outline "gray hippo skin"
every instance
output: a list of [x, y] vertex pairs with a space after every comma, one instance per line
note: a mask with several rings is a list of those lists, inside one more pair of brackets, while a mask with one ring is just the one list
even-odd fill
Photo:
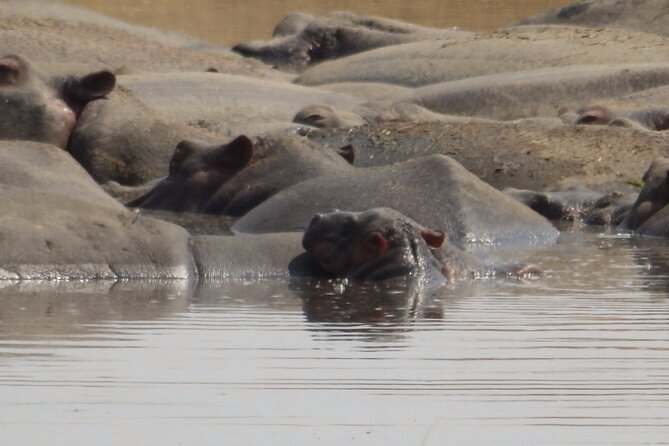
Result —
[[72, 134], [68, 148], [73, 157], [100, 183], [114, 181], [125, 186], [136, 186], [161, 177], [165, 174], [172, 153], [177, 143], [186, 138], [195, 138], [213, 143], [221, 139], [220, 136], [203, 129], [180, 123], [157, 112], [123, 91], [115, 91], [107, 99], [90, 102], [82, 112], [77, 126]]
[[54, 144], [65, 149], [83, 107], [89, 102], [102, 97], [109, 93], [115, 87], [115, 77], [110, 71], [101, 71], [78, 77], [73, 76], [50, 78], [39, 72], [28, 60], [16, 55], [7, 55], [0, 59], [0, 139], [21, 139]]
[[306, 16], [293, 27], [295, 34], [287, 34], [289, 26], [278, 25], [279, 31], [274, 39], [268, 42], [259, 42], [239, 43], [233, 47], [233, 51], [245, 56], [259, 59], [267, 63], [284, 69], [301, 70], [312, 64], [380, 47], [441, 36], [455, 32], [423, 27], [388, 19], [369, 17], [362, 17], [351, 13], [335, 12], [306, 23]]
[[431, 85], [415, 89], [414, 93], [403, 100], [420, 105], [428, 109], [441, 113], [475, 116], [503, 120], [542, 116], [549, 117], [557, 116], [561, 108], [574, 108], [584, 101], [615, 97], [669, 83], [669, 64], [636, 64], [632, 65], [586, 65], [551, 68], [483, 76]]
[[296, 113], [305, 106], [316, 103], [332, 106], [348, 111], [363, 101], [353, 96], [282, 82], [227, 74], [202, 72], [200, 73], [156, 73], [118, 76], [118, 82], [121, 88], [125, 89], [136, 99], [167, 117], [185, 124], [198, 126], [228, 136], [243, 133], [253, 136], [277, 128], [292, 128], [291, 120]]
[[302, 73], [295, 82], [304, 85], [320, 85], [336, 83], [364, 83], [391, 84], [396, 86], [417, 87], [474, 77], [512, 72], [577, 65], [604, 64], [627, 64], [669, 62], [669, 39], [659, 35], [616, 29], [592, 29], [567, 26], [531, 26], [502, 29], [495, 32], [452, 36], [437, 40], [428, 40], [376, 49], [319, 64]]
[[663, 131], [669, 129], [669, 108], [649, 108], [627, 111], [615, 111], [604, 105], [594, 105], [581, 108], [577, 112], [578, 116], [575, 124], [590, 125], [609, 125], [614, 126], [644, 128], [648, 130], [659, 131]]
[[444, 232], [429, 229], [422, 226], [398, 212], [388, 208], [377, 208], [362, 212], [352, 212], [338, 211], [315, 215], [310, 222], [302, 240], [303, 247], [325, 271], [335, 277], [347, 278], [352, 281], [379, 280], [408, 276], [451, 282], [478, 274], [483, 269], [474, 258], [446, 242], [446, 236]]
[[667, 213], [666, 208], [669, 201], [669, 159], [661, 157], [653, 161], [643, 177], [644, 185], [631, 209], [619, 227], [626, 230], [631, 230], [641, 234], [665, 236], [669, 235], [669, 225], [666, 225], [667, 219]]
[[322, 148], [293, 135], [271, 134], [257, 139], [255, 144], [244, 134], [225, 144], [212, 146], [196, 141], [183, 141], [178, 144], [170, 162], [168, 176], [145, 195], [132, 201], [128, 205], [151, 209], [229, 215], [241, 215], [279, 191], [289, 186], [314, 177], [350, 171], [353, 154], [351, 146], [346, 147], [338, 153], [333, 150]]
[[225, 49], [175, 33], [169, 33], [149, 28], [129, 24], [85, 9], [50, 1], [32, 0], [2, 0], [0, 10], [0, 40], [3, 52], [29, 55], [32, 61], [42, 66], [46, 64], [90, 64], [117, 72], [147, 72], [204, 71], [212, 68], [219, 72], [271, 78], [285, 79], [286, 75], [258, 61], [246, 58]]
[[240, 236], [227, 236], [205, 235], [192, 237], [191, 245], [198, 274], [201, 279], [242, 278], [271, 278], [312, 275], [320, 276], [322, 272], [316, 266], [305, 260], [300, 260], [304, 252], [301, 243], [302, 233], [275, 233], [271, 234]]
[[188, 278], [194, 275], [193, 261], [189, 248], [189, 234], [178, 226], [141, 216], [125, 209], [120, 203], [108, 196], [66, 152], [54, 146], [26, 141], [0, 141], [0, 204], [4, 210], [0, 222], [0, 279], [101, 279], [138, 278]]
[[632, 1], [620, 0], [583, 0], [572, 4], [556, 8], [521, 21], [520, 24], [554, 24], [581, 25], [594, 27], [623, 28], [656, 33], [669, 36], [669, 11], [665, 0], [636, 0]]
[[481, 181], [451, 158], [441, 155], [433, 155], [386, 167], [357, 169], [349, 173], [312, 179], [295, 185], [281, 191], [252, 210], [233, 225], [232, 230], [237, 233], [259, 233], [303, 230], [312, 215], [332, 209], [348, 209], [352, 211], [360, 211], [380, 206], [390, 207], [430, 227], [437, 227], [446, 231], [452, 242], [462, 245], [469, 243], [523, 243], [552, 242], [557, 238], [557, 232], [549, 222], [532, 210]]

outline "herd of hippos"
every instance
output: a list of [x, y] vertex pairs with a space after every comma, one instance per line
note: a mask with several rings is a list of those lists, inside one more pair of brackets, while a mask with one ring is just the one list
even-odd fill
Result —
[[[547, 12], [490, 33], [428, 28], [388, 19], [337, 12], [320, 17], [297, 13], [284, 17], [270, 41], [241, 43], [229, 50], [184, 36], [131, 25], [80, 8], [36, 0], [0, 0], [0, 279], [157, 279], [316, 276], [362, 281], [409, 277], [444, 283], [499, 273], [521, 276], [537, 272], [536, 267], [485, 265], [467, 250], [478, 245], [517, 247], [557, 242], [556, 220], [615, 228], [641, 236], [669, 237], [669, 148], [669, 78], [669, 0], [585, 0]], [[217, 228], [196, 230], [182, 219]]]

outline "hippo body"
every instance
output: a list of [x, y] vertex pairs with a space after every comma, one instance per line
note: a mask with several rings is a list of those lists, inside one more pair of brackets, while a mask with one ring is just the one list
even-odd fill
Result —
[[0, 141], [0, 201], [4, 211], [0, 223], [0, 279], [99, 279], [140, 278], [189, 278], [194, 276], [193, 260], [189, 250], [189, 234], [182, 228], [165, 222], [143, 217], [127, 210], [119, 203], [107, 195], [66, 152], [52, 145], [23, 141]]
[[643, 176], [644, 185], [631, 209], [618, 228], [629, 230], [644, 235], [668, 237], [669, 233], [667, 222], [668, 214], [666, 208], [669, 203], [669, 159], [662, 157], [657, 157], [651, 164]]
[[469, 243], [502, 243], [506, 244], [523, 243], [550, 242], [555, 240], [557, 232], [550, 223], [533, 211], [481, 181], [452, 159], [442, 155], [433, 155], [409, 161], [401, 164], [377, 168], [357, 169], [349, 173], [312, 179], [284, 189], [252, 210], [233, 225], [232, 230], [238, 233], [259, 233], [303, 230], [311, 215], [331, 209], [365, 210], [377, 206], [393, 207], [408, 216], [429, 226], [441, 228], [447, 232], [452, 242], [461, 245]]
[[82, 76], [50, 77], [40, 72], [27, 59], [14, 55], [8, 55], [0, 58], [0, 134], [0, 139], [22, 139], [53, 144], [65, 149], [82, 109], [89, 102], [104, 96], [115, 87], [115, 76], [107, 71], [100, 71]]
[[79, 122], [69, 141], [68, 150], [99, 183], [114, 181], [125, 186], [136, 186], [164, 176], [172, 153], [177, 143], [186, 138], [194, 138], [212, 143], [222, 140], [221, 136], [207, 130], [182, 123], [163, 115], [139, 101], [124, 91], [115, 91], [104, 100], [93, 101], [86, 106], [80, 115]]
[[594, 29], [565, 26], [531, 26], [502, 29], [494, 32], [455, 36], [391, 46], [368, 51], [317, 65], [304, 72], [295, 81], [303, 85], [320, 85], [336, 83], [377, 83], [408, 87], [418, 87], [468, 78], [520, 71], [583, 65], [626, 64], [669, 62], [668, 38], [653, 34], [615, 29]]
[[556, 8], [523, 20], [519, 24], [552, 24], [575, 25], [595, 27], [621, 28], [655, 33], [669, 37], [669, 14], [665, 0], [637, 0], [633, 1], [613, 0], [582, 0], [574, 3]]
[[186, 124], [202, 127], [227, 136], [243, 133], [253, 136], [277, 128], [292, 128], [291, 120], [298, 111], [309, 104], [317, 103], [343, 110], [350, 110], [364, 101], [350, 95], [338, 93], [276, 81], [219, 73], [203, 73], [159, 73], [118, 76], [119, 85], [144, 104], [173, 120]]
[[310, 20], [308, 16], [302, 15], [291, 24], [284, 19], [278, 26], [273, 40], [266, 42], [257, 42], [239, 43], [233, 47], [233, 51], [248, 57], [253, 57], [280, 68], [300, 71], [312, 64], [380, 47], [453, 34], [461, 35], [461, 32], [423, 27], [389, 19], [359, 16], [353, 13], [335, 12], [322, 17]]
[[655, 87], [669, 83], [669, 64], [641, 64], [637, 65], [581, 65], [490, 75], [431, 85], [417, 89], [406, 100], [440, 113], [474, 116], [503, 120], [542, 116], [557, 116], [561, 108], [572, 108], [586, 100], [604, 99]]
[[279, 79], [286, 79], [285, 75], [255, 60], [244, 58], [226, 49], [174, 33], [168, 33], [149, 28], [131, 25], [85, 9], [54, 2], [47, 2], [39, 0], [3, 0], [0, 10], [0, 39], [3, 52], [29, 55], [33, 62], [40, 65], [53, 63], [86, 64], [95, 63], [98, 67], [118, 72], [145, 72], [204, 71], [214, 69], [221, 72]]
[[[224, 145], [211, 146], [195, 141], [184, 141], [178, 145], [170, 163], [169, 175], [144, 196], [130, 202], [129, 206], [184, 212], [200, 212], [212, 214], [241, 215], [277, 192], [291, 185], [314, 177], [351, 171], [352, 167], [341, 155], [332, 150], [322, 148], [293, 135], [283, 134], [269, 135], [258, 138], [255, 143], [243, 135]], [[353, 155], [349, 151], [344, 156]]]

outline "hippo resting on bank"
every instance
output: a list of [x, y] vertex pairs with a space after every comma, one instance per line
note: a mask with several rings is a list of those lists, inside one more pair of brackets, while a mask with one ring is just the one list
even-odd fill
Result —
[[409, 217], [421, 222], [428, 226], [441, 228], [447, 232], [451, 242], [461, 245], [468, 243], [486, 243], [501, 244], [551, 242], [557, 238], [557, 232], [549, 222], [535, 212], [480, 180], [451, 158], [441, 155], [433, 155], [394, 165], [375, 168], [355, 169], [348, 173], [320, 177], [288, 187], [257, 206], [233, 225], [232, 230], [237, 233], [259, 233], [303, 230], [312, 215], [332, 209], [364, 210], [377, 206], [391, 206]]
[[608, 65], [584, 65], [541, 69], [484, 76], [431, 85], [415, 89], [413, 93], [402, 99], [440, 113], [474, 116], [503, 120], [542, 116], [551, 117], [557, 116], [561, 108], [573, 108], [586, 101], [609, 98], [655, 87], [669, 83], [669, 63], [659, 64]]
[[669, 237], [669, 191], [669, 159], [661, 157], [653, 161], [643, 177], [644, 185], [630, 211], [619, 226], [620, 229], [629, 230], [641, 235], [664, 237]]
[[128, 205], [149, 209], [229, 215], [242, 215], [277, 192], [289, 186], [319, 176], [350, 172], [353, 159], [353, 151], [351, 145], [337, 151], [320, 147], [294, 135], [286, 134], [270, 134], [256, 139], [255, 143], [243, 135], [225, 144], [210, 145], [197, 141], [185, 140], [178, 144], [170, 162], [168, 175], [146, 194], [132, 201]]
[[[335, 277], [347, 278], [352, 281], [382, 280], [400, 277], [417, 278], [428, 281], [451, 282], [494, 274], [491, 270], [485, 268], [472, 256], [447, 242], [445, 233], [424, 227], [400, 213], [390, 208], [377, 208], [362, 212], [352, 212], [336, 211], [314, 216], [303, 236], [302, 243], [305, 250], [326, 272]], [[537, 272], [535, 268], [517, 268], [514, 274], [521, 275]]]
[[0, 279], [108, 279], [131, 278], [187, 278], [193, 276], [193, 263], [189, 248], [189, 234], [178, 226], [141, 216], [126, 209], [102, 190], [68, 153], [52, 145], [25, 141], [0, 141], [0, 205], [3, 211], [0, 221]]
[[245, 56], [256, 58], [280, 68], [295, 70], [301, 70], [312, 64], [380, 47], [415, 41], [452, 35], [470, 34], [451, 30], [444, 30], [423, 27], [385, 18], [364, 17], [348, 12], [334, 12], [318, 18], [309, 17], [303, 14], [296, 16], [284, 18], [275, 31], [273, 40], [266, 42], [239, 43], [233, 47], [233, 51]]
[[83, 64], [116, 71], [120, 69], [125, 72], [147, 72], [202, 71], [214, 69], [222, 73], [234, 73], [242, 75], [286, 79], [285, 75], [256, 60], [245, 58], [228, 50], [179, 34], [133, 25], [81, 8], [52, 1], [34, 0], [1, 0], [0, 5], [0, 41], [4, 52], [29, 55], [35, 64]]
[[115, 87], [115, 76], [109, 71], [100, 71], [81, 76], [48, 76], [38, 71], [30, 62], [19, 56], [9, 55], [0, 58], [0, 139], [22, 139], [53, 144], [65, 149], [69, 139], [76, 126], [82, 110], [86, 104], [109, 93]]
[[491, 32], [395, 45], [368, 51], [317, 65], [304, 72], [297, 78], [296, 83], [304, 85], [352, 84], [373, 85], [388, 85], [408, 87], [417, 87], [474, 77], [512, 72], [580, 65], [630, 64], [669, 62], [669, 38], [653, 34], [616, 29], [594, 29], [565, 26], [530, 26], [503, 29]]
[[288, 129], [296, 127], [291, 121], [295, 113], [314, 100], [346, 110], [363, 101], [354, 97], [280, 82], [214, 73], [154, 73], [150, 74], [118, 76], [119, 88], [105, 100], [92, 102], [82, 111], [81, 124], [73, 134], [69, 146], [70, 151], [99, 183], [114, 181], [123, 185], [134, 186], [162, 177], [166, 172], [174, 147], [183, 139], [199, 139], [211, 144], [227, 139], [231, 135], [243, 133], [253, 136], [275, 129]]
[[618, 0], [582, 0], [569, 5], [562, 6], [523, 20], [519, 24], [542, 24], [547, 23], [552, 24], [579, 25], [583, 26], [632, 29], [669, 36], [669, 11], [665, 0], [636, 0], [632, 1]]

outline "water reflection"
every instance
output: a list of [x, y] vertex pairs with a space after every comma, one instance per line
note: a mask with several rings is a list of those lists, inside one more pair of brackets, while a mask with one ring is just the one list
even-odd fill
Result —
[[109, 283], [9, 284], [0, 291], [0, 429], [4, 443], [18, 446], [51, 443], [100, 445], [131, 444], [285, 444], [459, 444], [666, 444], [669, 433], [669, 351], [665, 335], [669, 311], [667, 241], [642, 241], [632, 238], [565, 229], [560, 244], [514, 255], [545, 267], [545, 276], [535, 281], [481, 280], [459, 287], [430, 290], [395, 284], [391, 286], [353, 285], [301, 278], [284, 281], [206, 281], [199, 283]]

